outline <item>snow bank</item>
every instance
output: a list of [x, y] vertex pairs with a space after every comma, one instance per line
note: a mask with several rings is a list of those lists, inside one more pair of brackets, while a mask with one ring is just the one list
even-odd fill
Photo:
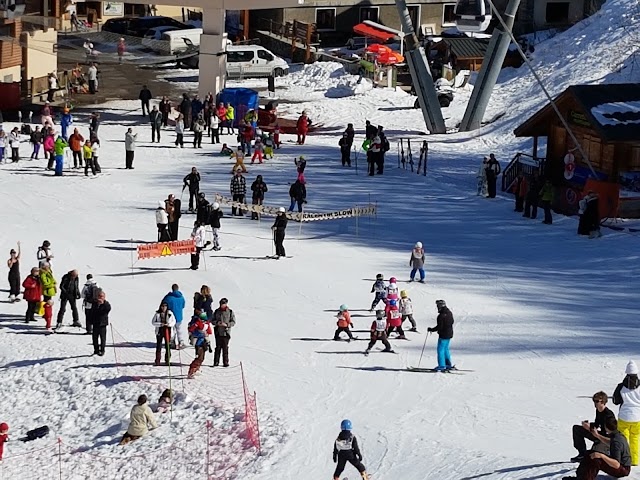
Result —
[[356, 75], [352, 75], [346, 72], [342, 64], [335, 62], [317, 62], [313, 64], [306, 65], [301, 69], [283, 78], [282, 87], [289, 87], [290, 94], [285, 94], [288, 100], [297, 92], [301, 94], [301, 99], [309, 99], [310, 94], [316, 98], [340, 98], [363, 94], [372, 89], [372, 84]]

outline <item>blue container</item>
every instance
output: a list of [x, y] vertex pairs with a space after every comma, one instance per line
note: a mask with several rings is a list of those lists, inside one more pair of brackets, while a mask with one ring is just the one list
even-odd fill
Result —
[[257, 113], [259, 106], [259, 96], [257, 91], [246, 88], [224, 88], [218, 95], [217, 103], [229, 103], [234, 107], [235, 113], [234, 123], [233, 126], [236, 127], [240, 124], [240, 122], [249, 110], [254, 109]]

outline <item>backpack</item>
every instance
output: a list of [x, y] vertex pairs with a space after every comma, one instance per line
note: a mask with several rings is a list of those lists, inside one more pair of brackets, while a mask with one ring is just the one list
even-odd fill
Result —
[[85, 301], [88, 303], [92, 303], [97, 301], [99, 295], [102, 291], [102, 289], [100, 288], [95, 284], [88, 288], [85, 294]]

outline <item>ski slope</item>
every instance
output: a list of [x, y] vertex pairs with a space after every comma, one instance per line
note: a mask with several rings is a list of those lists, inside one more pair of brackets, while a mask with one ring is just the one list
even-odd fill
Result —
[[[624, 375], [625, 363], [640, 351], [637, 335], [638, 236], [609, 230], [596, 241], [576, 236], [577, 219], [556, 216], [551, 227], [515, 214], [511, 197], [477, 198], [475, 173], [483, 155], [494, 152], [504, 167], [515, 152], [528, 147], [511, 133], [518, 123], [546, 102], [525, 68], [503, 71], [486, 118], [506, 114], [479, 132], [427, 137], [420, 134], [424, 127], [409, 95], [382, 89], [356, 88], [348, 76], [338, 80], [315, 69], [282, 80], [280, 111], [295, 118], [303, 108], [323, 127], [302, 146], [286, 141], [273, 162], [248, 166], [247, 184], [260, 173], [270, 188], [264, 204], [289, 206], [288, 185], [296, 179], [294, 157], [305, 155], [309, 211], [330, 211], [377, 202], [376, 218], [288, 225], [285, 247], [292, 258], [271, 261], [271, 219], [222, 218], [221, 252], [208, 252], [199, 272], [190, 271], [188, 255], [137, 262], [131, 270], [131, 241], [153, 241], [156, 237], [154, 207], [171, 192], [179, 196], [183, 177], [196, 165], [202, 174], [201, 188], [211, 200], [215, 192], [228, 195], [232, 162], [217, 155], [219, 146], [193, 150], [187, 135], [185, 149], [173, 148], [174, 132], [165, 130], [161, 144], [151, 144], [150, 127], [141, 121], [137, 100], [103, 104], [101, 164], [104, 174], [92, 179], [72, 170], [60, 179], [44, 172], [44, 160], [29, 162], [25, 144], [21, 163], [0, 166], [0, 197], [5, 207], [0, 242], [6, 252], [22, 240], [22, 278], [36, 262], [35, 250], [45, 238], [51, 241], [56, 279], [75, 267], [82, 278], [92, 272], [112, 305], [111, 320], [118, 334], [138, 347], [116, 359], [111, 348], [103, 358], [92, 357], [89, 336], [44, 334], [44, 323], [25, 325], [21, 320], [26, 304], [0, 303], [0, 386], [4, 397], [0, 418], [11, 426], [14, 441], [29, 429], [46, 424], [53, 430], [47, 439], [6, 443], [5, 456], [25, 454], [0, 466], [4, 479], [58, 478], [57, 466], [48, 455], [28, 453], [62, 439], [69, 448], [85, 454], [64, 456], [65, 478], [146, 478], [159, 473], [176, 479], [205, 478], [201, 439], [204, 422], [212, 419], [218, 443], [212, 454], [219, 463], [211, 478], [253, 480], [332, 478], [331, 448], [342, 418], [352, 419], [368, 471], [377, 480], [557, 479], [574, 472], [571, 425], [594, 415], [591, 395], [601, 389], [611, 394]], [[232, 367], [226, 372], [211, 368], [210, 354], [200, 376], [184, 383], [187, 394], [179, 394], [172, 417], [159, 416], [160, 429], [126, 447], [117, 447], [136, 397], [145, 392], [153, 403], [168, 384], [168, 370], [152, 366], [152, 315], [172, 283], [178, 283], [188, 301], [203, 283], [210, 286], [215, 300], [226, 296], [237, 317], [230, 346]], [[621, 27], [637, 10], [637, 1], [609, 1], [598, 15], [537, 46], [533, 61], [554, 95], [573, 83], [639, 81], [627, 37], [638, 32]], [[423, 241], [427, 256], [427, 285], [401, 283], [412, 298], [420, 334], [408, 333], [410, 341], [390, 340], [398, 355], [373, 352], [368, 358], [362, 354], [367, 342], [332, 342], [337, 308], [345, 302], [352, 310], [356, 330], [367, 330], [373, 318], [367, 311], [376, 272], [408, 280], [410, 251], [415, 241]], [[384, 176], [367, 177], [362, 152], [356, 169], [341, 168], [337, 141], [347, 122], [354, 122], [360, 144], [365, 119], [384, 125], [392, 145]], [[421, 366], [435, 366], [435, 337], [425, 338], [427, 327], [435, 325], [437, 298], [446, 300], [457, 321], [451, 348], [454, 364], [475, 371], [454, 375], [408, 372], [405, 367], [417, 365], [426, 339]], [[241, 360], [251, 389], [257, 390], [264, 455], [237, 447], [242, 426], [235, 414], [240, 394], [233, 389]], [[429, 175], [425, 178], [396, 168], [394, 140], [402, 136], [430, 140]], [[139, 132], [134, 171], [124, 170], [124, 133], [129, 125]], [[459, 94], [445, 116], [452, 127], [463, 117], [465, 93]], [[620, 52], [619, 62], [629, 67], [616, 74], [600, 60], [614, 51]], [[180, 239], [188, 237], [193, 216], [182, 216]], [[175, 390], [183, 390], [178, 366], [172, 372]], [[180, 353], [185, 366], [194, 357], [191, 348]], [[341, 95], [320, 95], [334, 87]], [[314, 91], [301, 103], [302, 90]], [[80, 118], [84, 135], [89, 120]], [[637, 467], [629, 478], [640, 479]]]

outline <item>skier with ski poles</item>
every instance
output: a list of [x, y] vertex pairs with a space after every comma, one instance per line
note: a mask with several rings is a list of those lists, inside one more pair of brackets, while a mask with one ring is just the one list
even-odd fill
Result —
[[453, 314], [446, 305], [445, 300], [437, 300], [436, 305], [438, 312], [437, 323], [436, 327], [428, 328], [428, 332], [437, 332], [439, 336], [437, 348], [438, 366], [433, 370], [440, 371], [444, 371], [456, 368], [452, 363], [449, 348], [450, 341], [453, 337], [453, 327], [454, 321]]
[[199, 185], [201, 178], [199, 173], [196, 167], [192, 167], [191, 173], [185, 176], [183, 180], [183, 192], [185, 187], [189, 186], [189, 202], [188, 209], [191, 214], [194, 210], [194, 199], [197, 199], [199, 191]]

